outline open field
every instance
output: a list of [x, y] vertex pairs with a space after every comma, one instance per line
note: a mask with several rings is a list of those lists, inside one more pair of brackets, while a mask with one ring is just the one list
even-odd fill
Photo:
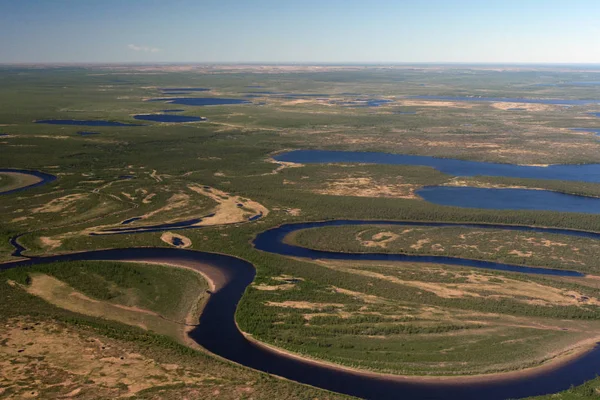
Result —
[[[524, 275], [434, 264], [303, 260], [257, 251], [250, 242], [258, 233], [284, 223], [336, 219], [443, 221], [528, 225], [600, 231], [600, 215], [538, 211], [483, 210], [433, 205], [419, 197], [416, 190], [433, 185], [543, 189], [600, 198], [600, 183], [481, 176], [457, 177], [426, 167], [403, 165], [330, 164], [293, 164], [272, 160], [276, 153], [296, 149], [375, 151], [530, 165], [599, 162], [600, 140], [593, 132], [574, 131], [570, 128], [599, 128], [598, 104], [573, 105], [418, 99], [419, 95], [584, 99], [600, 99], [599, 87], [537, 85], [564, 81], [590, 80], [600, 72], [507, 70], [501, 73], [483, 68], [388, 68], [223, 67], [213, 69], [140, 67], [59, 67], [41, 70], [0, 66], [0, 167], [38, 170], [57, 176], [57, 181], [0, 197], [0, 262], [14, 260], [11, 237], [25, 248], [24, 257], [111, 248], [148, 247], [182, 248], [234, 255], [249, 261], [258, 269], [254, 283], [246, 290], [235, 315], [240, 328], [257, 340], [309, 358], [366, 370], [404, 375], [455, 376], [517, 371], [566, 359], [600, 342], [600, 271], [597, 264], [599, 241], [558, 235], [458, 228], [351, 226], [301, 231], [286, 239], [303, 246], [330, 251], [440, 255], [579, 271], [593, 276], [578, 278]], [[223, 398], [344, 398], [254, 372], [191, 349], [184, 325], [200, 313], [208, 285], [197, 273], [165, 267], [101, 262], [39, 266], [1, 273], [0, 330], [8, 340], [0, 348], [0, 362], [15, 368], [2, 375], [2, 395], [105, 397], [173, 398], [211, 396]], [[37, 124], [35, 120], [68, 119], [139, 123], [133, 115], [183, 108], [179, 115], [208, 118], [202, 123], [147, 123], [143, 126], [85, 126]], [[249, 104], [193, 106], [146, 100], [172, 96], [161, 93], [164, 87], [204, 87], [212, 90], [181, 96], [247, 99]], [[28, 183], [20, 177], [0, 172], [0, 192]], [[84, 353], [91, 366], [67, 367]], [[31, 377], [43, 369], [50, 371], [39, 383]], [[594, 380], [579, 393], [596, 393]], [[65, 355], [56, 350], [68, 343], [74, 344]], [[370, 107], [368, 101], [385, 101]]]

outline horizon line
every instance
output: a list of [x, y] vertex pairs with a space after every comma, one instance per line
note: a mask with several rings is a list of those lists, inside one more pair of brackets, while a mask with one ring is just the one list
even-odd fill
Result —
[[42, 61], [20, 62], [4, 62], [0, 61], [0, 66], [23, 65], [129, 65], [220, 65], [285, 66], [393, 66], [430, 65], [437, 66], [452, 65], [475, 66], [600, 66], [600, 62], [475, 62], [451, 62], [435, 61], [429, 62], [425, 61], [405, 62], [359, 62], [351, 61], [343, 62], [295, 61], [221, 61], [105, 61], [95, 61], [91, 62], [81, 61], [72, 62], [66, 61], [56, 61], [46, 62]]

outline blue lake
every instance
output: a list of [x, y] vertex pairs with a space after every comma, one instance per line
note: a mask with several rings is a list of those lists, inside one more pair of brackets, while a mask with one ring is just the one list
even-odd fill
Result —
[[600, 198], [586, 197], [566, 194], [545, 190], [519, 189], [462, 187], [435, 186], [428, 186], [415, 192], [427, 201], [435, 204], [471, 208], [507, 210], [540, 210], [562, 212], [573, 212], [595, 214], [600, 214]]
[[173, 113], [186, 111], [183, 109], [164, 109], [166, 110], [161, 110], [161, 112], [166, 113]]
[[77, 134], [81, 136], [88, 136], [100, 134], [99, 132], [83, 131], [78, 131]]
[[251, 104], [248, 100], [239, 99], [221, 98], [207, 98], [185, 97], [180, 97], [178, 98], [160, 98], [148, 100], [154, 102], [165, 102], [171, 104], [194, 106], [226, 105], [245, 104]]
[[397, 165], [412, 165], [432, 167], [444, 173], [455, 176], [499, 176], [521, 178], [559, 180], [600, 183], [600, 164], [562, 165], [553, 165], [546, 167], [528, 166], [439, 158], [428, 156], [421, 156], [372, 152], [332, 151], [320, 150], [295, 150], [274, 156], [274, 160], [306, 164], [315, 163], [359, 163]]
[[566, 105], [579, 105], [600, 104], [600, 100], [588, 99], [590, 100], [574, 99], [539, 99], [517, 98], [505, 98], [483, 97], [436, 96], [423, 95], [419, 96], [410, 96], [407, 98], [417, 99], [432, 100], [455, 101], [487, 102], [501, 102], [528, 103], [543, 104]]
[[141, 120], [157, 122], [174, 123], [180, 123], [193, 122], [206, 121], [207, 119], [202, 117], [186, 116], [181, 115], [163, 114], [143, 114], [141, 115], [136, 115], [133, 117], [137, 120]]
[[143, 126], [143, 125], [118, 122], [114, 121], [98, 120], [70, 120], [72, 119], [64, 120], [52, 119], [50, 120], [36, 120], [35, 123], [44, 124], [64, 125], [87, 126], [93, 126], [114, 127], [137, 126]]

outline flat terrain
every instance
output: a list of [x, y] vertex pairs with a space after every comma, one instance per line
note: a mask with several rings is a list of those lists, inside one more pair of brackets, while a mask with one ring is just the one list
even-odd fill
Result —
[[[600, 288], [597, 260], [600, 243], [594, 239], [465, 228], [362, 226], [301, 231], [286, 240], [308, 247], [332, 251], [440, 255], [579, 271], [589, 276], [581, 278], [537, 276], [434, 264], [304, 260], [257, 251], [251, 243], [256, 234], [284, 223], [338, 219], [437, 221], [527, 225], [600, 231], [600, 215], [530, 211], [468, 209], [430, 204], [416, 193], [422, 187], [435, 185], [543, 189], [600, 198], [600, 184], [486, 176], [456, 177], [428, 167], [342, 163], [325, 165], [278, 162], [272, 156], [295, 149], [375, 151], [527, 165], [598, 163], [600, 140], [592, 130], [600, 127], [598, 104], [563, 105], [501, 100], [510, 99], [600, 99], [599, 86], [570, 86], [563, 83], [600, 80], [600, 71], [457, 67], [263, 67], [249, 66], [197, 67], [59, 67], [40, 69], [2, 66], [0, 72], [0, 167], [38, 170], [58, 177], [57, 181], [8, 195], [2, 192], [34, 182], [22, 176], [0, 172], [0, 262], [15, 260], [11, 237], [24, 247], [23, 256], [45, 255], [97, 249], [156, 246], [216, 252], [241, 257], [255, 265], [258, 275], [241, 300], [235, 319], [242, 330], [258, 340], [310, 358], [366, 370], [407, 375], [474, 375], [518, 370], [560, 360], [590, 348], [598, 340]], [[238, 367], [191, 349], [184, 327], [199, 316], [208, 286], [200, 275], [167, 267], [101, 263], [37, 266], [22, 272], [1, 272], [0, 362], [14, 369], [2, 368], [0, 396], [58, 397], [62, 396], [168, 398], [215, 396], [222, 398], [343, 398]], [[160, 114], [166, 109], [182, 109], [176, 115], [208, 118], [205, 122], [166, 123], [135, 120], [135, 114]], [[246, 104], [199, 106], [169, 104], [169, 97], [248, 99]], [[144, 126], [84, 126], [34, 123], [46, 119], [100, 120]], [[595, 392], [596, 382], [556, 398], [569, 399]], [[161, 88], [210, 88], [174, 96], [162, 92]], [[73, 364], [77, 354], [85, 354], [90, 365]], [[457, 99], [435, 100], [415, 96], [449, 96]], [[71, 342], [73, 346], [63, 355], [58, 349]], [[101, 372], [116, 367], [123, 375]], [[44, 368], [48, 375], [35, 380]], [[477, 96], [500, 100], [479, 101]]]

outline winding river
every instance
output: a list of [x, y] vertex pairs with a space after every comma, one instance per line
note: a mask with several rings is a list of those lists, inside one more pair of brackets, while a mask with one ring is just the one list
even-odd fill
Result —
[[4, 191], [0, 190], [0, 195], [10, 194], [32, 188], [40, 186], [51, 182], [57, 179], [57, 177], [53, 175], [39, 171], [18, 169], [0, 169], [0, 175], [4, 173], [6, 174], [23, 175], [27, 175], [34, 178], [34, 182], [29, 184]]
[[[249, 339], [238, 329], [234, 318], [237, 305], [245, 289], [254, 280], [255, 268], [248, 262], [228, 255], [169, 248], [131, 248], [93, 251], [55, 256], [34, 258], [0, 265], [0, 270], [56, 261], [91, 260], [141, 261], [168, 264], [191, 268], [201, 272], [214, 283], [215, 289], [200, 317], [200, 323], [190, 334], [191, 338], [210, 352], [245, 366], [324, 389], [370, 399], [396, 399], [400, 397], [414, 399], [484, 399], [497, 400], [530, 396], [557, 392], [594, 378], [600, 371], [600, 346], [572, 360], [555, 365], [547, 365], [534, 369], [495, 375], [456, 378], [434, 377], [405, 377], [350, 370], [342, 367], [311, 361], [283, 353]], [[299, 257], [347, 259], [383, 259], [401, 261], [435, 262], [456, 265], [531, 273], [572, 276], [580, 276], [579, 272], [517, 266], [448, 257], [408, 256], [397, 254], [345, 254], [304, 249], [284, 243], [283, 238], [289, 233], [303, 229], [339, 225], [374, 224], [424, 226], [454, 226], [554, 233], [600, 239], [600, 233], [571, 230], [502, 225], [384, 221], [360, 221], [345, 220], [282, 225], [259, 234], [253, 243], [258, 250]]]

